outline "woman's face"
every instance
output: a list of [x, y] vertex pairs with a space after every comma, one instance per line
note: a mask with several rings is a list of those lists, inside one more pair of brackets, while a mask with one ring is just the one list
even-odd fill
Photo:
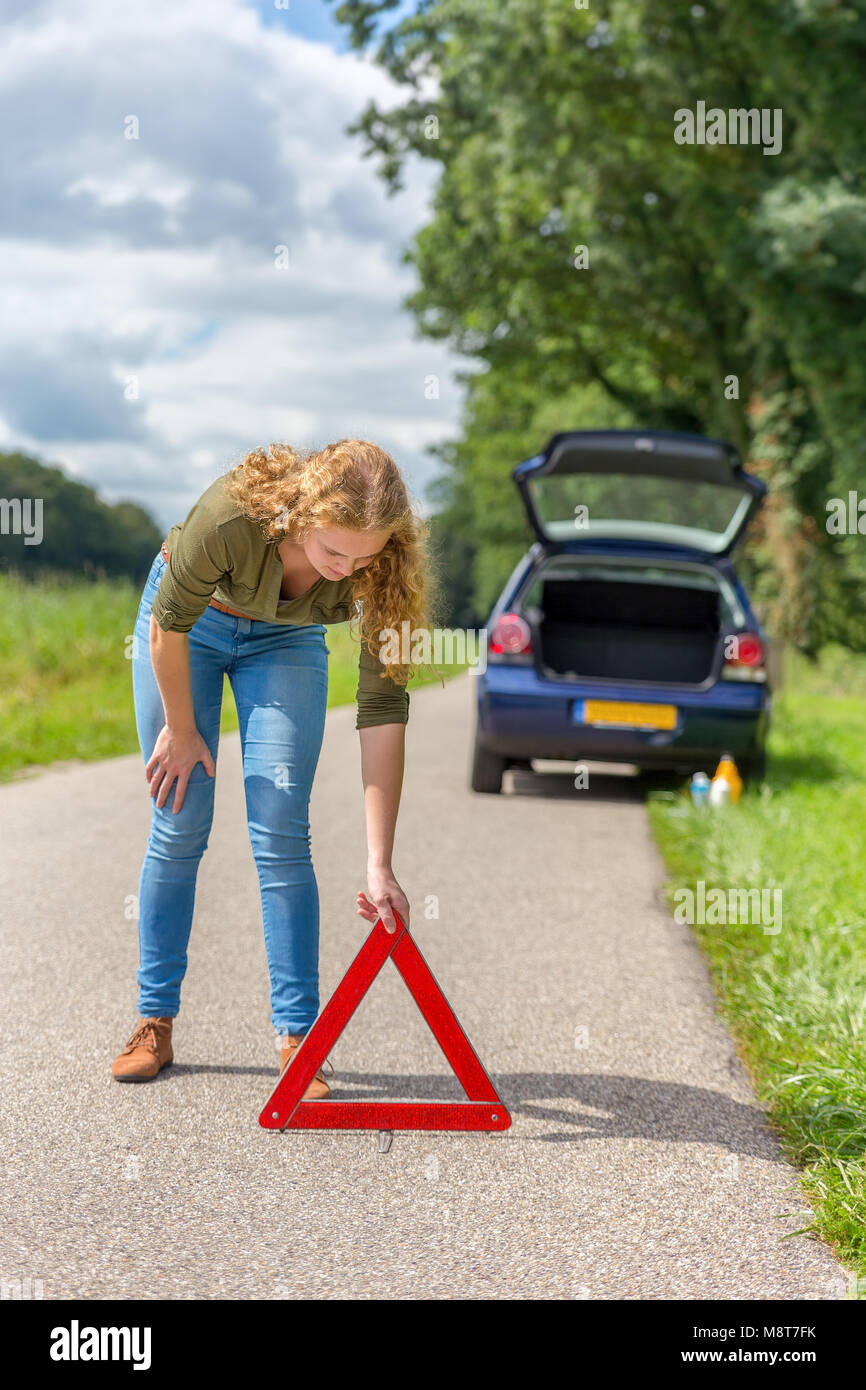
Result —
[[338, 528], [322, 528], [310, 532], [302, 544], [307, 560], [319, 573], [332, 580], [344, 579], [371, 562], [386, 544], [391, 533], [387, 531], [355, 531]]

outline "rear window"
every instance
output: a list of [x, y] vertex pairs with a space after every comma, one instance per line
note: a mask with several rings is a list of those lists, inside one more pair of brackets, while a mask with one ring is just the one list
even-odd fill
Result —
[[583, 473], [557, 474], [532, 478], [528, 485], [541, 523], [551, 538], [564, 540], [590, 536], [644, 536], [681, 544], [695, 544], [712, 551], [721, 550], [739, 527], [751, 500], [741, 487], [673, 478], [606, 472], [602, 474]]

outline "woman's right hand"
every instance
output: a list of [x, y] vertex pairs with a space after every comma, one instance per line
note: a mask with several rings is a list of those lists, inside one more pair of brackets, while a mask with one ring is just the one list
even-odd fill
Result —
[[173, 783], [177, 780], [173, 809], [176, 815], [182, 807], [189, 778], [193, 769], [198, 762], [202, 762], [209, 776], [215, 777], [215, 764], [205, 740], [196, 729], [185, 732], [173, 731], [165, 724], [158, 737], [150, 759], [146, 766], [145, 774], [150, 786], [150, 795], [156, 798], [156, 806], [161, 809], [167, 800]]

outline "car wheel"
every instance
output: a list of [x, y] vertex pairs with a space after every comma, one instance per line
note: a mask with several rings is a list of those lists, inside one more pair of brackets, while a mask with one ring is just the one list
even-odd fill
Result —
[[476, 738], [473, 755], [471, 774], [471, 787], [474, 792], [495, 794], [501, 792], [503, 775], [506, 768], [506, 760], [486, 751]]

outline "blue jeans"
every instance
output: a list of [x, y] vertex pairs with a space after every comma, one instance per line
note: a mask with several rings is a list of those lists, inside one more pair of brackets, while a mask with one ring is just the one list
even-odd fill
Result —
[[[310, 853], [309, 800], [324, 731], [328, 681], [328, 651], [324, 625], [291, 626], [234, 617], [208, 606], [189, 632], [191, 687], [196, 724], [216, 764], [224, 678], [228, 674], [239, 716], [247, 821], [259, 880], [270, 983], [271, 1020], [277, 1032], [303, 1035], [318, 1015], [319, 895]], [[162, 809], [153, 802], [151, 827], [140, 879], [138, 1005], [141, 1016], [173, 1017], [178, 1013], [193, 913], [197, 871], [212, 825], [215, 783], [199, 761], [191, 773], [181, 811], [174, 815], [175, 782]], [[160, 552], [155, 559], [143, 591], [135, 625], [132, 666], [135, 711], [139, 740], [146, 765], [166, 719], [150, 656], [149, 637], [151, 609], [166, 563]]]

